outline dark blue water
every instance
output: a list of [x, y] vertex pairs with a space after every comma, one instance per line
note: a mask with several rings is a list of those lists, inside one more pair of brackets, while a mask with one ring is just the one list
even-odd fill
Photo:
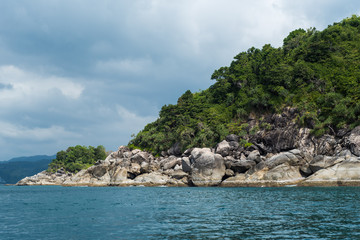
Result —
[[23, 187], [11, 186], [0, 186], [0, 239], [146, 239], [360, 239], [360, 188], [205, 188], [155, 188], [133, 187], [121, 188], [117, 187], [97, 188], [46, 186]]

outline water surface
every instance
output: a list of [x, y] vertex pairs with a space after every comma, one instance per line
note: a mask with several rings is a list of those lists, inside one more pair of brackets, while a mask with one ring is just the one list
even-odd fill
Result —
[[308, 188], [188, 188], [102, 187], [18, 186], [0, 186], [0, 239], [360, 239], [360, 187]]

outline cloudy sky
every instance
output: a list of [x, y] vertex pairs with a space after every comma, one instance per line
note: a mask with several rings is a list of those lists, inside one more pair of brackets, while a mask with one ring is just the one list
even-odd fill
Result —
[[293, 29], [315, 27], [320, 30], [333, 23], [360, 12], [360, 1], [356, 0], [181, 0], [101, 0], [18, 0], [14, 1], [0, 0], [0, 160], [7, 160], [13, 157], [46, 154], [50, 155], [74, 145], [104, 145], [107, 150], [116, 150], [118, 146], [127, 144], [133, 133], [137, 133], [148, 123], [156, 119], [163, 104], [174, 104], [182, 93], [189, 89], [193, 92], [208, 88], [212, 83], [210, 76], [215, 69], [229, 65], [235, 55], [253, 46], [260, 48], [267, 43], [280, 48], [283, 39]]

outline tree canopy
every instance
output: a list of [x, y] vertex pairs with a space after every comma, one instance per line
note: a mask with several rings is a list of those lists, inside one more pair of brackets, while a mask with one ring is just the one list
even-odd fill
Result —
[[89, 147], [77, 145], [78, 146], [70, 147], [65, 151], [59, 151], [56, 155], [56, 159], [53, 160], [49, 165], [48, 171], [54, 172], [62, 167], [66, 171], [70, 172], [75, 173], [81, 170], [81, 169], [85, 169], [95, 164], [96, 161], [101, 160], [105, 160], [106, 156], [105, 148], [101, 145], [95, 148], [96, 147], [89, 146]]
[[236, 55], [230, 65], [215, 70], [211, 77], [216, 82], [206, 90], [194, 93], [187, 91], [179, 98], [176, 105], [166, 105], [162, 107], [158, 119], [154, 122], [149, 124], [130, 141], [129, 146], [138, 147], [156, 153], [169, 149], [174, 143], [179, 142], [184, 149], [192, 147], [212, 147], [230, 133], [242, 134], [243, 125], [251, 112], [264, 113], [281, 112], [283, 108], [289, 106], [299, 108], [298, 124], [312, 129], [313, 134], [320, 135], [327, 133], [333, 134], [340, 129], [347, 128], [352, 128], [360, 124], [360, 18], [354, 15], [319, 31], [313, 28], [307, 30], [301, 29], [294, 30], [284, 39], [282, 47], [275, 48], [268, 44], [259, 49], [253, 47]]

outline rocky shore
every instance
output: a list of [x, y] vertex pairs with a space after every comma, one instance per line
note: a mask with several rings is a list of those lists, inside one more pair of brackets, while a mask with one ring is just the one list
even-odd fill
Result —
[[44, 171], [34, 176], [25, 178], [18, 182], [17, 185], [52, 185], [75, 186], [221, 186], [225, 187], [254, 186], [258, 187], [271, 186], [360, 186], [360, 126], [350, 131], [343, 130], [331, 135], [324, 135], [318, 139], [312, 136], [309, 128], [300, 128], [293, 122], [293, 111], [290, 109], [282, 114], [272, 115], [262, 120], [256, 119], [249, 119], [249, 126], [253, 127], [266, 122], [271, 128], [248, 136], [248, 140], [255, 144], [249, 147], [240, 147], [238, 136], [233, 134], [228, 136], [214, 148], [194, 148], [181, 152], [178, 143], [160, 157], [155, 157], [146, 151], [132, 150], [122, 145], [116, 152], [112, 152], [105, 160], [100, 160], [93, 166], [74, 174], [67, 173], [61, 169], [54, 173]]

